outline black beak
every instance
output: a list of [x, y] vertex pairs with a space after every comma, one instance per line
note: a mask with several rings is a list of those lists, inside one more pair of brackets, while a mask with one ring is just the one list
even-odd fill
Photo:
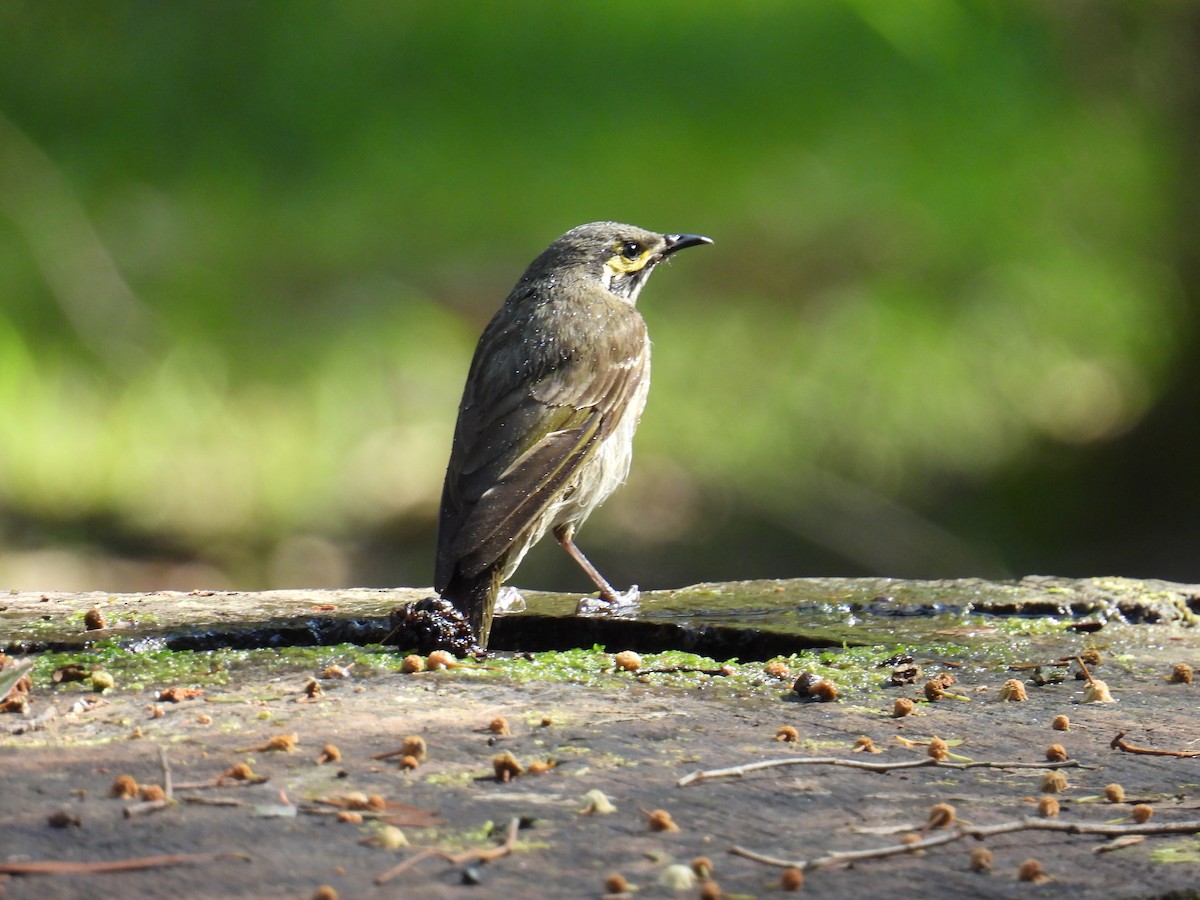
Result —
[[690, 234], [670, 234], [664, 236], [666, 246], [663, 251], [663, 257], [669, 256], [684, 248], [706, 244], [712, 244], [713, 240], [705, 236]]

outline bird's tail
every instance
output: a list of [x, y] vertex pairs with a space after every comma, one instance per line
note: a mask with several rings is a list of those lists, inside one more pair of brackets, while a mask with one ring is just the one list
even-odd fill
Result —
[[449, 601], [467, 618], [475, 632], [478, 645], [486, 650], [489, 639], [497, 597], [503, 574], [502, 561], [473, 576], [465, 576], [456, 570], [444, 588], [440, 592], [443, 598]]

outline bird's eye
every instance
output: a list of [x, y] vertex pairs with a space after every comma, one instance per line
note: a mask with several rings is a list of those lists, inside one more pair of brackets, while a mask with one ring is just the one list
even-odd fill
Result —
[[622, 244], [621, 253], [624, 258], [631, 261], [639, 258], [642, 252], [642, 248], [639, 243], [632, 241], [627, 241]]

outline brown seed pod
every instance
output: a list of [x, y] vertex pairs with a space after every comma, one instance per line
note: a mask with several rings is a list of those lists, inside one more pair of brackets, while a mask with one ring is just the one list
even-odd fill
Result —
[[702, 883], [698, 896], [700, 900], [720, 900], [724, 895], [717, 882], [709, 880]]
[[837, 700], [839, 695], [838, 689], [832, 682], [827, 679], [820, 679], [808, 687], [807, 692], [809, 696], [819, 702], [832, 702]]
[[331, 885], [321, 885], [315, 890], [312, 900], [339, 900], [339, 894]]
[[977, 847], [971, 851], [969, 865], [972, 871], [985, 873], [990, 871], [993, 865], [994, 859], [992, 851], [985, 847]]
[[1045, 755], [1047, 761], [1054, 762], [1063, 762], [1068, 760], [1069, 756], [1064, 746], [1056, 743], [1048, 746]]
[[878, 748], [870, 737], [866, 736], [861, 736], [854, 741], [853, 752], [864, 752], [876, 754], [884, 752]]
[[797, 729], [790, 725], [784, 725], [779, 728], [775, 735], [775, 741], [780, 742], [797, 742], [799, 738], [799, 734]]
[[1052, 730], [1063, 731], [1070, 731], [1070, 721], [1068, 715], [1060, 714], [1054, 717], [1051, 723]]
[[1000, 699], [1004, 701], [1019, 702], [1028, 700], [1028, 696], [1024, 685], [1017, 679], [1008, 679], [1002, 685], [1000, 691]]
[[307, 681], [304, 687], [304, 692], [307, 697], [311, 699], [317, 698], [323, 695], [324, 691], [320, 683], [316, 678], [310, 677]]
[[767, 676], [781, 680], [787, 680], [791, 677], [791, 673], [788, 667], [785, 663], [779, 661], [775, 661], [766, 664], [764, 668], [764, 672]]
[[1100, 680], [1092, 680], [1085, 685], [1083, 701], [1090, 703], [1111, 703], [1116, 702], [1112, 696], [1105, 682]]
[[238, 763], [226, 770], [220, 777], [224, 779], [243, 781], [249, 780], [255, 777], [249, 765], [245, 763]]
[[402, 673], [410, 674], [422, 672], [426, 670], [426, 663], [424, 657], [417, 654], [410, 654], [404, 657], [401, 666]]
[[427, 655], [426, 661], [427, 668], [432, 671], [452, 668], [458, 664], [453, 654], [448, 651], [442, 650], [436, 650]]
[[503, 736], [509, 736], [511, 733], [508, 721], [504, 716], [496, 716], [489, 724], [488, 728], [494, 735]]
[[257, 749], [263, 752], [292, 752], [296, 749], [298, 741], [298, 733], [284, 734], [274, 736], [268, 740], [266, 744]]
[[406, 756], [411, 756], [420, 761], [424, 760], [427, 755], [427, 746], [423, 737], [415, 735], [406, 737], [402, 744], [402, 754]]
[[623, 894], [627, 892], [629, 888], [628, 882], [623, 875], [614, 872], [608, 875], [605, 880], [605, 891], [610, 894]]
[[86, 612], [84, 618], [84, 622], [86, 630], [99, 630], [106, 628], [106, 622], [103, 613], [98, 609], [93, 608]]
[[196, 723], [202, 725], [211, 725], [213, 720], [212, 717], [206, 714], [200, 714], [195, 719]]
[[335, 762], [340, 761], [341, 757], [340, 749], [335, 745], [331, 743], [325, 745], [322, 749], [321, 753], [316, 760], [316, 764], [321, 765], [330, 762]]
[[1043, 774], [1041, 782], [1041, 788], [1042, 792], [1050, 794], [1064, 792], [1068, 787], [1068, 781], [1065, 775], [1060, 771], [1054, 769]]
[[1106, 800], [1111, 803], [1122, 803], [1125, 799], [1125, 792], [1122, 785], [1118, 783], [1111, 783], [1105, 786], [1104, 792]]
[[361, 824], [364, 818], [360, 812], [347, 810], [342, 810], [337, 813], [336, 819], [338, 822], [352, 824]]
[[1131, 817], [1135, 823], [1142, 824], [1146, 822], [1152, 817], [1154, 810], [1152, 806], [1148, 804], [1138, 804], [1133, 806], [1130, 812]]
[[331, 679], [338, 678], [345, 679], [350, 677], [350, 668], [353, 664], [345, 666], [335, 664], [331, 664], [321, 671], [320, 677], [324, 679]]
[[403, 770], [413, 770], [419, 767], [421, 761], [415, 756], [406, 754], [401, 757], [400, 761], [400, 765]]
[[714, 870], [713, 862], [709, 857], [703, 856], [698, 856], [692, 860], [690, 864], [692, 869], [700, 879], [710, 879]]
[[139, 788], [134, 778], [129, 775], [121, 775], [116, 778], [110, 790], [110, 795], [120, 799], [133, 799], [137, 797]]
[[557, 762], [553, 760], [545, 760], [543, 761], [536, 761], [530, 764], [528, 768], [528, 773], [532, 775], [542, 774], [557, 767]]
[[642, 666], [642, 661], [639, 654], [631, 650], [626, 650], [617, 653], [614, 657], [614, 662], [617, 668], [624, 671], [635, 672], [639, 670]]
[[493, 768], [498, 781], [506, 783], [523, 774], [525, 770], [519, 762], [511, 752], [506, 752], [493, 758]]
[[1193, 669], [1188, 663], [1179, 663], [1174, 666], [1169, 682], [1174, 683], [1193, 684]]
[[1102, 657], [1099, 651], [1094, 648], [1089, 648], [1079, 655], [1085, 665], [1092, 667], [1099, 666], [1102, 662]]
[[936, 702], [942, 699], [945, 694], [945, 688], [938, 680], [930, 680], [925, 683], [923, 690], [926, 699], [930, 702]]
[[553, 723], [553, 719], [549, 716], [543, 716], [540, 721], [539, 724], [540, 727], [550, 727]]
[[1051, 796], [1044, 796], [1039, 799], [1037, 807], [1038, 815], [1043, 818], [1054, 818], [1058, 817], [1060, 810], [1060, 805], [1057, 799]]
[[646, 813], [648, 820], [648, 826], [651, 831], [662, 832], [672, 832], [680, 830], [678, 825], [674, 822], [670, 813], [662, 809], [658, 809]]
[[956, 684], [958, 680], [956, 676], [948, 672], [943, 672], [938, 674], [932, 679], [938, 683], [944, 688], [948, 688]]
[[165, 792], [163, 788], [155, 783], [148, 785], [140, 785], [138, 792], [140, 799], [148, 802], [157, 801], [165, 799]]
[[794, 867], [788, 867], [782, 874], [780, 880], [780, 886], [783, 891], [794, 892], [798, 891], [802, 888], [804, 881], [804, 874], [801, 869]]
[[929, 815], [926, 825], [927, 829], [934, 829], [947, 827], [955, 821], [956, 815], [955, 809], [951, 804], [943, 802], [936, 804], [930, 808]]
[[1018, 873], [1019, 880], [1023, 882], [1038, 883], [1042, 883], [1049, 880], [1049, 876], [1046, 875], [1040, 862], [1037, 859], [1031, 858], [1024, 861], [1019, 868]]
[[893, 712], [893, 717], [904, 717], [910, 715], [915, 710], [915, 705], [914, 701], [908, 698], [898, 698], [894, 701]]
[[935, 736], [929, 742], [927, 749], [927, 755], [939, 761], [943, 761], [949, 758], [949, 753], [947, 741]]

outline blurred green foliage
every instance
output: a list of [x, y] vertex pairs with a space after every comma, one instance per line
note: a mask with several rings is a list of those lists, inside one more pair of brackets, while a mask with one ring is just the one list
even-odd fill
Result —
[[[1039, 486], [1061, 476], [1079, 498], [1110, 488], [1078, 474], [1137, 430], [1172, 388], [1194, 339], [1196, 296], [1179, 253], [1189, 93], [1172, 68], [1192, 54], [1191, 16], [1169, 5], [863, 1], [464, 3], [4, 0], [0, 23], [0, 579], [32, 578], [12, 560], [49, 545], [211, 564], [205, 573], [155, 570], [136, 587], [202, 577], [236, 585], [428, 582], [437, 501], [460, 387], [477, 333], [533, 256], [567, 227], [599, 218], [712, 235], [718, 243], [657, 275], [641, 302], [655, 342], [655, 379], [630, 482], [583, 534], [611, 578], [656, 586], [699, 579], [870, 571], [899, 575], [990, 574], [1122, 559], [1073, 545], [1069, 526], [1047, 541]], [[535, 553], [520, 582], [577, 582], [558, 561]], [[1153, 574], [1200, 578], [1196, 562], [1178, 555]], [[31, 587], [63, 587], [53, 568]]]

